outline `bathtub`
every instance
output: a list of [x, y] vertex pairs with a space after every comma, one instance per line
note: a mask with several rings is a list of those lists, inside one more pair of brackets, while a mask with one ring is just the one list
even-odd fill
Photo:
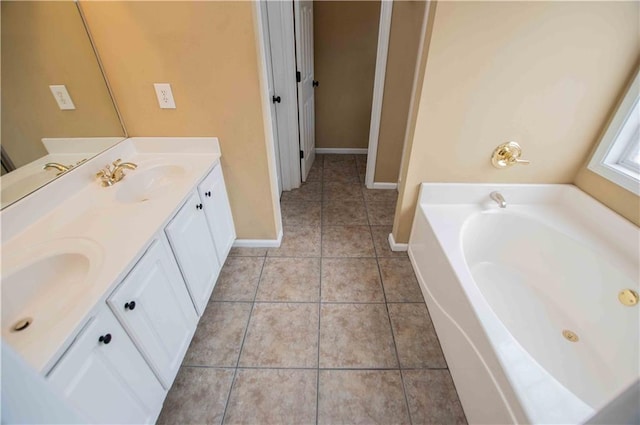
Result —
[[[418, 279], [469, 423], [505, 424], [510, 423], [583, 423], [639, 380], [639, 339], [640, 305], [625, 306], [618, 299], [618, 292], [627, 288], [640, 292], [638, 278], [640, 274], [639, 229], [572, 185], [425, 184], [421, 188], [409, 244], [409, 255]], [[503, 210], [489, 196], [492, 191], [500, 191], [508, 204]]]

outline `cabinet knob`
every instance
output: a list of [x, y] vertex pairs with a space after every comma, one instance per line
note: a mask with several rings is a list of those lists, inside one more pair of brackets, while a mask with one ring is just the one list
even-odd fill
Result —
[[131, 301], [129, 302], [124, 304], [125, 311], [126, 310], [134, 310], [136, 305], [135, 301]]
[[205, 191], [205, 196], [210, 197], [211, 197], [211, 191], [207, 191], [206, 193]]
[[277, 103], [281, 103], [281, 97], [279, 96], [274, 96], [276, 95], [272, 96], [272, 101], [274, 104]]
[[108, 334], [99, 337], [99, 342], [106, 344], [109, 344], [112, 338], [111, 334], [110, 333], [106, 333]]
[[203, 206], [201, 202], [200, 204], [198, 204], [196, 205], [196, 209], [198, 209], [202, 210], [203, 208]]

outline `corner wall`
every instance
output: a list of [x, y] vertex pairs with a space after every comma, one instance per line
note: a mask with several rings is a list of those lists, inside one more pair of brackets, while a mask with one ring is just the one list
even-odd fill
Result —
[[[407, 243], [421, 182], [502, 182], [525, 183], [572, 183], [585, 158], [596, 140], [619, 95], [620, 87], [633, 69], [640, 55], [639, 24], [640, 3], [635, 2], [439, 2], [429, 36], [423, 83], [417, 103], [415, 127], [406, 154], [393, 232], [396, 242]], [[523, 146], [524, 158], [531, 160], [531, 165], [499, 170], [492, 167], [489, 157], [496, 146], [512, 139]]]

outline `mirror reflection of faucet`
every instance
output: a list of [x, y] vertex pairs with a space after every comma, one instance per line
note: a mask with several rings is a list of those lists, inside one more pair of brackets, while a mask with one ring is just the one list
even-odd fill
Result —
[[496, 202], [499, 206], [501, 208], [506, 208], [507, 204], [503, 196], [500, 192], [496, 191], [494, 191], [490, 193], [490, 198]]
[[96, 173], [96, 177], [101, 180], [103, 187], [109, 187], [123, 179], [125, 176], [124, 169], [128, 169], [133, 170], [137, 168], [136, 164], [129, 162], [121, 162], [121, 159], [118, 159], [111, 164], [113, 165], [108, 165], [103, 169]]
[[49, 162], [51, 163], [47, 163], [43, 166], [43, 170], [53, 169], [58, 170], [57, 176], [58, 175], [60, 175], [68, 171], [74, 167], [73, 165], [67, 166], [64, 165], [59, 163], [53, 162]]

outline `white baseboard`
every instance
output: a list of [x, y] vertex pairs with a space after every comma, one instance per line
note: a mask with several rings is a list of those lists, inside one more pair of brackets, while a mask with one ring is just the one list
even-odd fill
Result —
[[283, 233], [282, 229], [281, 229], [277, 238], [278, 239], [236, 239], [232, 246], [240, 248], [276, 248], [280, 247], [282, 241]]
[[390, 190], [388, 189], [393, 189], [397, 190], [398, 185], [397, 184], [397, 183], [396, 183], [374, 182], [372, 186], [367, 188], [372, 189], [385, 189]]
[[392, 251], [397, 252], [407, 251], [408, 249], [408, 244], [406, 243], [396, 243], [394, 237], [392, 233], [390, 233], [388, 239], [389, 244]]
[[366, 148], [315, 148], [316, 154], [368, 154], [368, 149]]

